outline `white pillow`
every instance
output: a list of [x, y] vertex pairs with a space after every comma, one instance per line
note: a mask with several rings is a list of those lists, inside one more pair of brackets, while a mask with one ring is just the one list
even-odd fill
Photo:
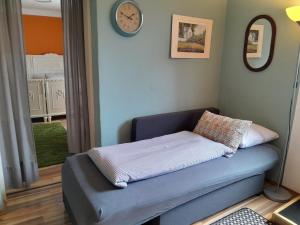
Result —
[[243, 136], [242, 141], [239, 146], [239, 148], [246, 148], [261, 144], [269, 142], [279, 138], [279, 137], [278, 133], [275, 132], [262, 126], [253, 123]]

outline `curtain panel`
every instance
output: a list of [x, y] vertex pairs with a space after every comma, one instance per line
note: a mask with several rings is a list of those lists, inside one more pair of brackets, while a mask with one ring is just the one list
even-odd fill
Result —
[[86, 151], [90, 149], [90, 137], [89, 120], [86, 73], [85, 59], [84, 38], [83, 15], [83, 5], [82, 0], [62, 0], [62, 12], [64, 32], [64, 62], [65, 74], [66, 96], [67, 119], [68, 135], [68, 144], [70, 153], [78, 153]]
[[3, 171], [6, 188], [20, 188], [29, 185], [38, 179], [38, 167], [37, 162], [29, 108], [28, 90], [27, 83], [25, 56], [22, 33], [22, 25], [21, 4], [20, 0], [1, 0], [0, 3], [0, 89], [0, 149], [3, 167]]

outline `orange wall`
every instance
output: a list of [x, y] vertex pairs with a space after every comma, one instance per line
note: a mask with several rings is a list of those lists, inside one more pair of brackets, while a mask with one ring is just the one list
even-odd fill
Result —
[[63, 27], [61, 18], [40, 16], [23, 15], [23, 25], [25, 44], [26, 54], [37, 55], [48, 53], [54, 53], [62, 55], [63, 53]]

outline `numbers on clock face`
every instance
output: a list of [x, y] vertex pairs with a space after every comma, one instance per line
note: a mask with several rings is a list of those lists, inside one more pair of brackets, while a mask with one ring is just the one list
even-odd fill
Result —
[[135, 5], [131, 3], [123, 3], [119, 8], [117, 14], [117, 23], [120, 28], [121, 29], [125, 32], [130, 33], [136, 32], [139, 28], [141, 24], [141, 17], [140, 12], [136, 5]]

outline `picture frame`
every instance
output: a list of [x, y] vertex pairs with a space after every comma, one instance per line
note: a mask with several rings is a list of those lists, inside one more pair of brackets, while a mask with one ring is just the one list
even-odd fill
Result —
[[259, 25], [255, 24], [251, 26], [249, 33], [247, 47], [247, 58], [260, 58], [262, 57], [262, 53], [264, 36], [264, 25]]
[[210, 58], [211, 42], [212, 36], [213, 20], [200, 18], [177, 15], [174, 14], [172, 18], [172, 27], [171, 54], [171, 58]]

